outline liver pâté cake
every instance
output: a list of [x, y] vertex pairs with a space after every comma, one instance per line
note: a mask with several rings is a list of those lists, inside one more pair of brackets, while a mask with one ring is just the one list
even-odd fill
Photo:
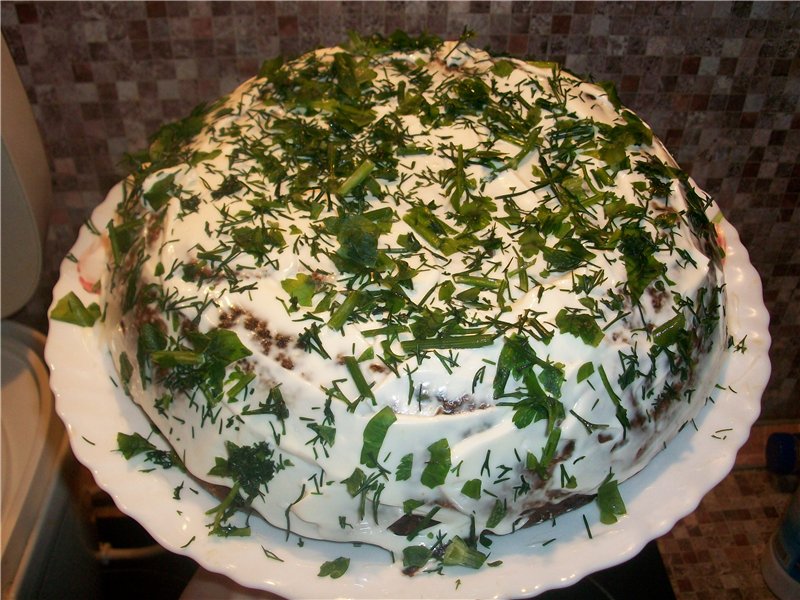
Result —
[[553, 64], [494, 57], [464, 43], [396, 35], [353, 40], [345, 47], [316, 50], [291, 61], [267, 60], [259, 74], [225, 97], [160, 130], [147, 151], [134, 157], [132, 174], [111, 192], [118, 210], [104, 233], [109, 267], [101, 282], [105, 330], [121, 385], [148, 415], [193, 477], [221, 489], [224, 500], [209, 518], [210, 532], [222, 535], [241, 534], [233, 516], [244, 507], [301, 536], [375, 544], [402, 554], [409, 573], [430, 560], [477, 567], [487, 558], [480, 533], [506, 534], [596, 499], [604, 522], [625, 512], [616, 485], [645, 467], [712, 394], [726, 340], [721, 247], [708, 213], [711, 201], [676, 164], [642, 119], [621, 105], [612, 86], [585, 81]]

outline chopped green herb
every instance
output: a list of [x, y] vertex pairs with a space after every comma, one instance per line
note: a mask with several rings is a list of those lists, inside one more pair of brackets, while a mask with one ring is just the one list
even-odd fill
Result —
[[327, 561], [322, 564], [317, 577], [330, 577], [333, 579], [339, 578], [345, 574], [349, 567], [350, 563], [350, 559], [345, 557], [339, 557], [331, 561]]
[[353, 313], [361, 300], [361, 292], [357, 291], [351, 291], [345, 299], [333, 313], [327, 324], [332, 329], [336, 330], [341, 329]]
[[617, 522], [618, 517], [626, 514], [626, 507], [619, 491], [617, 482], [613, 477], [613, 473], [609, 474], [599, 488], [596, 500], [600, 513], [600, 519], [603, 524], [612, 524]]
[[357, 496], [363, 488], [366, 480], [366, 476], [360, 468], [356, 467], [351, 475], [346, 479], [342, 481], [351, 497]]
[[145, 201], [155, 211], [159, 210], [168, 203], [169, 199], [175, 195], [177, 191], [174, 184], [175, 174], [173, 173], [159, 179], [151, 185], [149, 189], [143, 196]]
[[498, 499], [496, 499], [485, 526], [490, 529], [498, 525], [506, 515], [507, 511], [507, 507], [505, 502]]
[[195, 541], [196, 537], [197, 536], [192, 536], [185, 544], [180, 547], [183, 548], [187, 548], [191, 543]]
[[556, 325], [562, 333], [572, 335], [580, 339], [586, 344], [596, 348], [603, 339], [603, 333], [598, 325], [595, 317], [591, 314], [571, 311], [563, 307], [556, 316]]
[[679, 313], [674, 317], [658, 327], [653, 331], [653, 342], [659, 346], [666, 347], [675, 344], [678, 340], [679, 336], [684, 332], [686, 325], [686, 320], [683, 313]]
[[270, 414], [274, 415], [281, 420], [286, 420], [289, 416], [289, 411], [279, 386], [271, 387], [266, 399], [258, 404], [257, 408], [247, 408], [243, 410], [241, 414], [245, 416], [263, 414]]
[[69, 292], [58, 301], [53, 309], [49, 314], [52, 319], [84, 327], [92, 327], [101, 314], [100, 308], [97, 303], [92, 303], [87, 308], [74, 292]]
[[376, 403], [375, 397], [363, 374], [360, 369], [357, 359], [351, 355], [344, 358], [345, 365], [360, 395], [370, 399], [373, 405]]
[[465, 482], [461, 489], [461, 493], [468, 497], [477, 500], [481, 498], [481, 493], [482, 479], [472, 479]]
[[126, 460], [130, 459], [141, 454], [145, 454], [145, 461], [153, 463], [165, 469], [168, 469], [176, 465], [183, 470], [183, 465], [174, 451], [167, 451], [159, 449], [153, 444], [137, 433], [129, 435], [121, 432], [117, 434], [117, 442], [118, 448]]
[[378, 467], [378, 454], [388, 431], [391, 426], [397, 419], [396, 415], [390, 407], [386, 406], [373, 416], [367, 424], [363, 433], [363, 442], [360, 459], [361, 463], [370, 468], [374, 468]]
[[298, 273], [297, 278], [287, 278], [281, 282], [282, 288], [301, 306], [311, 306], [313, 297], [317, 292], [317, 282], [310, 276], [304, 273]]
[[137, 433], [129, 435], [121, 432], [117, 434], [117, 440], [118, 448], [126, 460], [128, 460], [141, 453], [157, 449], [156, 446]]
[[495, 74], [499, 77], [504, 78], [508, 77], [515, 69], [514, 64], [508, 60], [503, 59], [496, 61], [491, 70]]
[[226, 441], [225, 445], [227, 457], [216, 457], [214, 467], [209, 471], [210, 475], [231, 478], [241, 489], [246, 495], [248, 504], [256, 497], [261, 495], [268, 490], [268, 485], [276, 473], [282, 466], [274, 460], [274, 451], [268, 443], [262, 441], [250, 446], [239, 446], [230, 441]]
[[355, 170], [341, 185], [337, 190], [337, 194], [341, 196], [345, 196], [364, 181], [367, 176], [375, 169], [375, 163], [368, 159], [365, 159]]
[[267, 558], [281, 562], [285, 561], [282, 559], [277, 555], [273, 552], [261, 546], [261, 548], [264, 554]]
[[449, 444], [447, 438], [442, 438], [428, 447], [430, 458], [421, 476], [420, 482], [427, 487], [434, 488], [444, 483], [451, 466], [451, 454]]
[[595, 370], [594, 366], [592, 362], [586, 362], [579, 367], [577, 374], [577, 382], [579, 383], [589, 378], [593, 374]]
[[448, 544], [442, 557], [442, 563], [446, 566], [461, 566], [474, 569], [480, 568], [486, 560], [487, 555], [469, 546], [463, 539], [458, 536], [454, 536], [450, 543]]
[[602, 365], [599, 365], [598, 369], [602, 382], [609, 396], [616, 408], [616, 417], [623, 426], [624, 430], [630, 429], [630, 423], [627, 416], [627, 411], [623, 405], [621, 400], [617, 393], [615, 392], [610, 383]]
[[404, 568], [423, 568], [433, 555], [432, 550], [423, 545], [405, 547], [402, 552], [403, 556], [403, 564]]
[[413, 453], [409, 453], [403, 456], [395, 472], [395, 479], [398, 481], [402, 481], [410, 479], [413, 462]]

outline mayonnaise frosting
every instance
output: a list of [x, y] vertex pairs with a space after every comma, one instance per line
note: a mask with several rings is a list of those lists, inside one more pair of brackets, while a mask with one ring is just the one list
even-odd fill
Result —
[[582, 80], [556, 65], [491, 56], [464, 43], [396, 37], [353, 40], [347, 47], [318, 50], [289, 62], [267, 61], [259, 74], [218, 102], [160, 130], [147, 152], [133, 157], [134, 173], [111, 193], [120, 198], [116, 218], [108, 225], [109, 272], [103, 283], [109, 344], [125, 390], [142, 407], [195, 478], [230, 489], [218, 513], [208, 517], [212, 533], [228, 535], [234, 508], [251, 507], [274, 525], [314, 538], [372, 543], [399, 553], [420, 545], [431, 551], [406, 555], [407, 568], [429, 559], [476, 567], [485, 555], [475, 532], [505, 534], [601, 496], [621, 513], [615, 486], [641, 469], [712, 396], [726, 340], [721, 250], [707, 213], [711, 202], [678, 167], [644, 122], [620, 104], [612, 87]]

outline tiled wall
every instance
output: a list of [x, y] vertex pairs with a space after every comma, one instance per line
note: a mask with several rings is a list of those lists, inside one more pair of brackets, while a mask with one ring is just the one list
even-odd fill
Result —
[[466, 26], [477, 32], [476, 44], [500, 52], [563, 62], [574, 71], [616, 82], [622, 101], [646, 118], [683, 166], [720, 204], [740, 233], [763, 280], [766, 301], [771, 314], [773, 379], [764, 398], [763, 419], [800, 418], [800, 354], [797, 341], [800, 337], [800, 248], [797, 243], [800, 209], [800, 2], [451, 2], [1, 2], [2, 30], [29, 94], [49, 152], [55, 199], [47, 255], [50, 259], [40, 293], [21, 318], [44, 328], [44, 312], [60, 258], [69, 248], [80, 224], [124, 171], [117, 165], [124, 152], [140, 148], [161, 123], [185, 115], [197, 103], [217, 97], [256, 72], [262, 59], [344, 41], [347, 30], [388, 33], [397, 28], [455, 38]]

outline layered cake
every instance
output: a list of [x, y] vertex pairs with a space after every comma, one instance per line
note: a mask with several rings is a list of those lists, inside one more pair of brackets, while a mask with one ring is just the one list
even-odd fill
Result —
[[352, 40], [347, 46], [318, 50], [288, 62], [267, 60], [259, 74], [226, 97], [159, 131], [147, 151], [133, 158], [132, 174], [111, 193], [119, 205], [107, 228], [108, 272], [101, 282], [105, 328], [121, 386], [158, 427], [190, 474], [221, 491], [222, 503], [208, 519], [211, 534], [241, 534], [241, 508], [301, 536], [375, 544], [402, 554], [410, 571], [431, 560], [479, 567], [486, 555], [481, 533], [506, 534], [595, 500], [604, 522], [625, 513], [616, 484], [637, 473], [697, 414], [713, 391], [725, 349], [723, 253], [708, 212], [711, 202], [678, 167], [642, 119], [621, 105], [611, 86], [587, 82], [553, 64], [494, 57], [467, 44], [399, 35]]

